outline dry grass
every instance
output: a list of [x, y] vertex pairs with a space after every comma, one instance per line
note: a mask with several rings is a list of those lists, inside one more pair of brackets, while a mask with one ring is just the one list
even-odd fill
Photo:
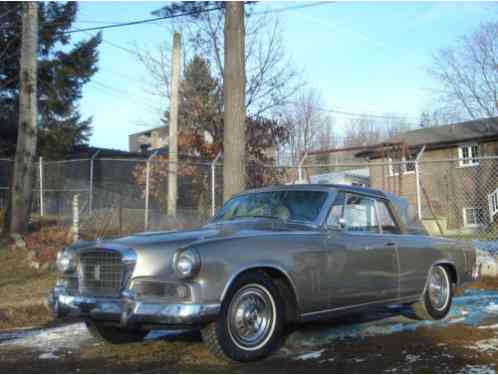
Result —
[[483, 289], [494, 290], [498, 290], [498, 278], [491, 278], [487, 277], [476, 281], [468, 285], [466, 288], [473, 289]]
[[14, 250], [4, 244], [0, 244], [0, 329], [7, 329], [15, 327], [36, 326], [43, 325], [48, 323], [53, 319], [43, 304], [43, 301], [48, 291], [55, 283], [56, 276], [54, 272], [45, 271], [41, 272], [30, 267], [27, 258], [27, 252], [20, 250]]

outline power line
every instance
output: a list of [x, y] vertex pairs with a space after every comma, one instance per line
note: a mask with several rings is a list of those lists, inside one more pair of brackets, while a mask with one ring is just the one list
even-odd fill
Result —
[[[366, 112], [360, 113], [345, 111], [339, 109], [331, 108], [317, 107], [313, 107], [313, 109], [323, 112], [326, 112], [341, 115], [359, 118], [370, 118], [390, 120], [397, 120], [416, 119], [416, 116], [391, 115], [387, 114], [385, 115], [369, 113]], [[300, 104], [295, 102], [290, 102], [290, 104]], [[411, 124], [415, 125], [414, 123]]]
[[[224, 9], [224, 5], [205, 9], [199, 9], [188, 12], [179, 13], [171, 15], [133, 21], [118, 23], [110, 23], [106, 25], [79, 29], [75, 29], [64, 32], [66, 34], [89, 31], [96, 31], [120, 27], [124, 27], [149, 23], [154, 23], [160, 21], [199, 14]], [[308, 4], [285, 7], [256, 12], [253, 14], [260, 14], [277, 13], [291, 10], [295, 10], [331, 4], [336, 2], [334, 1], [328, 1], [326, 2], [316, 2]], [[102, 21], [95, 21], [88, 20], [79, 22], [92, 23], [99, 23]]]
[[70, 34], [78, 32], [95, 31], [113, 28], [130, 26], [148, 23], [160, 21], [168, 19], [172, 19], [181, 17], [194, 15], [209, 12], [211, 11], [223, 9], [223, 6], [219, 6], [210, 8], [194, 10], [194, 11], [180, 13], [161, 17], [158, 17], [128, 22], [118, 23], [101, 26], [89, 28], [77, 29], [67, 31], [65, 34]]
[[335, 1], [321, 1], [319, 2], [315, 2], [307, 4], [284, 7], [262, 11], [255, 12], [252, 14], [278, 13], [293, 10], [297, 10], [305, 8], [313, 7], [332, 4], [337, 2]]

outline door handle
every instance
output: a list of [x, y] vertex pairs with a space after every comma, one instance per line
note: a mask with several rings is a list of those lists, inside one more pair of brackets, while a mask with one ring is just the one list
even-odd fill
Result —
[[398, 245], [394, 242], [387, 242], [385, 245], [385, 246], [389, 247], [393, 247]]

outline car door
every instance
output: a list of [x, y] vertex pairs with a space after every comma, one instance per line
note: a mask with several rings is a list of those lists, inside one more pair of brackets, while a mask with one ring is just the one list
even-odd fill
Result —
[[[328, 233], [326, 243], [328, 249], [332, 254], [332, 260], [330, 270], [330, 308], [336, 308], [394, 299], [398, 297], [399, 286], [396, 242], [382, 233], [377, 210], [377, 203], [375, 199], [361, 194], [339, 193], [332, 207], [327, 221]], [[340, 218], [336, 217], [338, 212], [341, 212]], [[338, 223], [334, 230], [334, 221]]]
[[399, 219], [394, 215], [395, 209], [386, 201], [378, 201], [379, 214], [379, 218], [384, 236], [397, 244], [397, 248], [399, 269], [399, 288], [400, 298], [415, 296], [421, 293], [424, 288], [430, 266], [434, 260], [432, 252], [430, 249], [431, 240], [429, 236], [402, 233], [400, 228]]

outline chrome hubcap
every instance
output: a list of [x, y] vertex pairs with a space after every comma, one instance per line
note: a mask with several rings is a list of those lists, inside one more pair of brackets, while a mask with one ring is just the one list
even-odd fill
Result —
[[441, 267], [435, 267], [431, 274], [429, 286], [429, 296], [432, 307], [439, 311], [445, 309], [448, 302], [450, 288], [449, 281], [445, 272]]
[[233, 298], [229, 308], [229, 315], [228, 326], [229, 332], [235, 343], [240, 347], [247, 350], [255, 350], [264, 345], [274, 328], [275, 314], [275, 305], [271, 296], [266, 289], [258, 285], [249, 285], [242, 288]]

